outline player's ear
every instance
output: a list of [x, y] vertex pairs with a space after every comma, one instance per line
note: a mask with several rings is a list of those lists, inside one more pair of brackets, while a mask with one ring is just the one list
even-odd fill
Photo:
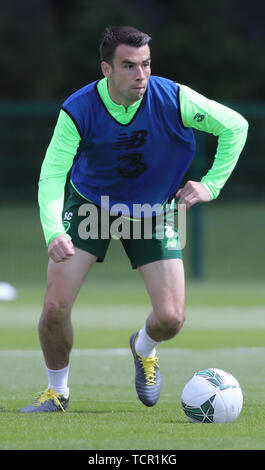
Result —
[[101, 63], [101, 69], [104, 76], [108, 78], [111, 76], [112, 72], [112, 67], [110, 63], [103, 61]]

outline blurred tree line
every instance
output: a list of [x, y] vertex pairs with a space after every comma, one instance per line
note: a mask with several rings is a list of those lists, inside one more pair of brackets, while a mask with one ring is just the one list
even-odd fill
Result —
[[101, 76], [98, 48], [101, 34], [106, 26], [112, 24], [124, 24], [136, 27], [152, 35], [152, 74], [165, 76], [187, 84], [198, 91], [213, 98], [224, 99], [256, 100], [265, 98], [264, 78], [265, 74], [263, 8], [263, 2], [256, 0], [218, 0], [185, 1], [133, 0], [12, 0], [8, 2], [1, 1], [0, 34], [1, 100], [60, 101], [77, 89]]
[[[0, 200], [36, 200], [37, 186], [41, 164], [51, 137], [61, 103], [75, 90], [101, 77], [99, 50], [101, 34], [107, 25], [125, 25], [134, 26], [152, 35], [152, 73], [176, 80], [219, 102], [229, 105], [243, 114], [250, 123], [249, 135], [240, 162], [220, 198], [260, 199], [265, 197], [264, 168], [265, 82], [264, 28], [263, 2], [243, 0], [191, 0], [185, 1], [167, 0], [12, 0], [8, 2], [1, 1], [0, 27], [0, 68], [1, 76], [0, 99], [0, 137], [1, 145]], [[200, 158], [195, 158], [188, 177], [195, 179], [200, 178], [212, 163], [217, 140], [208, 134], [200, 133], [203, 142], [196, 139]]]

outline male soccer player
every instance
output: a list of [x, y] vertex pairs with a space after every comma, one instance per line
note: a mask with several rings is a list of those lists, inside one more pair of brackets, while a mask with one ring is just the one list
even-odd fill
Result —
[[[153, 221], [152, 208], [158, 205], [163, 208], [176, 200], [188, 208], [197, 203], [207, 202], [216, 198], [233, 170], [246, 140], [248, 124], [244, 118], [234, 111], [197, 93], [188, 87], [165, 78], [151, 75], [150, 36], [132, 27], [110, 27], [105, 30], [100, 46], [102, 78], [85, 86], [70, 96], [62, 105], [54, 133], [42, 165], [39, 183], [39, 200], [41, 220], [49, 255], [46, 296], [39, 324], [39, 335], [48, 377], [48, 387], [33, 403], [23, 408], [22, 412], [65, 411], [69, 401], [68, 375], [73, 336], [71, 309], [85, 276], [95, 262], [102, 262], [110, 241], [108, 223], [117, 221], [121, 217], [130, 223], [130, 231], [148, 217]], [[134, 269], [139, 269], [145, 283], [153, 309], [142, 328], [131, 335], [130, 344], [136, 369], [135, 382], [138, 398], [147, 406], [154, 406], [160, 395], [161, 378], [156, 350], [159, 343], [174, 337], [181, 330], [185, 317], [185, 294], [184, 271], [179, 244], [169, 243], [172, 232], [161, 218], [158, 226], [152, 223], [150, 236], [131, 237], [123, 236], [121, 241]], [[192, 127], [219, 137], [212, 166], [200, 181], [189, 181], [180, 189], [180, 184], [193, 159], [195, 146]], [[86, 207], [95, 215], [93, 227], [99, 229], [99, 236], [93, 236], [84, 229], [87, 216]], [[71, 168], [70, 194], [63, 208], [66, 177]], [[143, 217], [133, 210], [140, 205], [151, 208]], [[156, 236], [161, 227], [165, 237]], [[106, 223], [106, 213], [110, 218]]]

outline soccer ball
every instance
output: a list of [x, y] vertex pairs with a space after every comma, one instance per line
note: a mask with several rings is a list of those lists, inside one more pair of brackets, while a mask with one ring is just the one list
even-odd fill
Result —
[[243, 406], [243, 394], [239, 383], [231, 374], [223, 370], [214, 368], [210, 368], [196, 372], [189, 380], [184, 387], [181, 398], [183, 410], [190, 422], [197, 423], [227, 423], [235, 421], [240, 414]]

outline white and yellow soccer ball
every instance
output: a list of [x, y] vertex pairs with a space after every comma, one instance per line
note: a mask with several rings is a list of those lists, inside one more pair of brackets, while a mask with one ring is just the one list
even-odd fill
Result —
[[229, 423], [235, 421], [241, 413], [243, 406], [243, 393], [239, 383], [231, 374], [223, 370], [215, 368], [210, 368], [196, 372], [187, 382], [183, 389], [181, 398], [183, 410], [190, 422], [199, 423]]

